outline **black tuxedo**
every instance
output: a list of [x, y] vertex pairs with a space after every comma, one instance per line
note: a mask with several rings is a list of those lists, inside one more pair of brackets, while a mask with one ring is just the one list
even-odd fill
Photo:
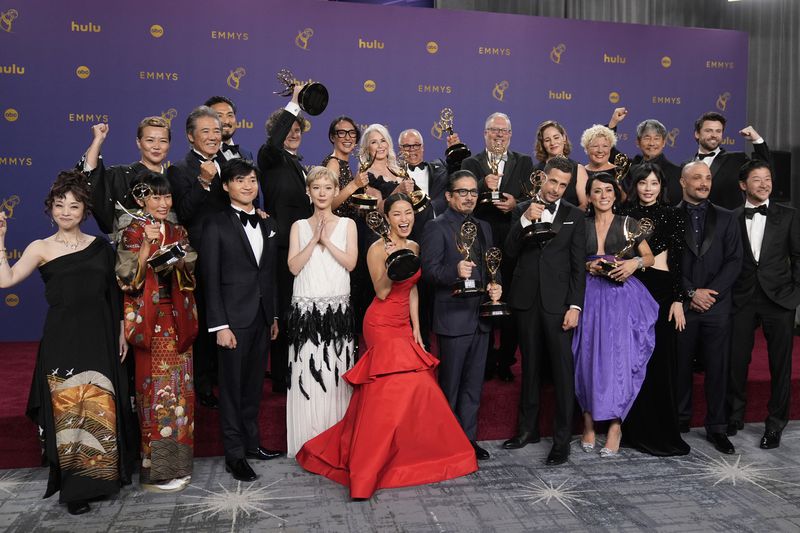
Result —
[[[650, 160], [645, 160], [641, 154], [638, 155], [631, 160], [631, 171], [636, 166], [646, 162], [654, 164], [659, 166], [663, 172], [666, 183], [667, 195], [667, 204], [673, 206], [679, 204], [682, 200], [682, 188], [680, 184], [681, 171], [681, 167], [668, 160], [663, 153]], [[631, 180], [631, 172], [630, 171], [623, 181], [626, 192], [629, 189]]]
[[[533, 164], [530, 156], [508, 150], [499, 191], [512, 195], [519, 201], [529, 198], [526, 192], [529, 188]], [[517, 344], [516, 328], [514, 320], [502, 320], [499, 327], [501, 331], [500, 346], [499, 351], [490, 350], [487, 360], [487, 373], [492, 374], [495, 366], [509, 367], [514, 363]], [[505, 214], [490, 204], [478, 204], [475, 209], [475, 217], [487, 221], [492, 226], [493, 244], [503, 250], [511, 222], [511, 212]], [[491, 173], [486, 149], [479, 153], [463, 160], [461, 168], [472, 172], [478, 179], [480, 192], [488, 191], [484, 178]], [[511, 279], [514, 269], [514, 260], [508, 258], [501, 263], [500, 271], [505, 279]]]
[[[255, 162], [252, 152], [249, 151], [239, 146], [238, 150], [238, 158]], [[221, 162], [226, 161], [222, 148], [224, 148], [220, 144], [220, 149], [217, 154], [218, 158], [217, 160]], [[237, 158], [237, 156], [235, 155], [229, 160]]]
[[686, 210], [686, 203], [682, 202], [678, 207], [685, 220], [685, 247], [681, 262], [683, 290], [688, 291], [699, 288], [718, 290], [715, 303], [708, 311], [701, 313], [686, 308], [686, 329], [678, 334], [677, 395], [679, 420], [687, 423], [691, 420], [692, 397], [692, 357], [696, 354], [704, 358], [705, 368], [705, 391], [707, 406], [705, 426], [709, 433], [720, 433], [726, 431], [725, 399], [729, 364], [730, 334], [731, 289], [741, 270], [742, 254], [741, 236], [733, 212], [709, 202], [706, 214], [702, 242], [696, 243], [690, 218]]
[[237, 346], [233, 350], [218, 346], [220, 385], [220, 416], [226, 460], [244, 459], [245, 452], [259, 448], [258, 416], [268, 353], [268, 331], [275, 315], [275, 295], [276, 223], [271, 219], [259, 219], [259, 225], [263, 239], [263, 250], [258, 263], [239, 217], [232, 208], [210, 215], [203, 226], [204, 236], [200, 256], [204, 279], [208, 327], [212, 329], [227, 325], [236, 336]]
[[754, 330], [761, 324], [767, 341], [772, 390], [768, 406], [767, 431], [781, 431], [786, 425], [789, 414], [793, 332], [795, 309], [800, 303], [800, 219], [795, 209], [770, 201], [767, 214], [758, 262], [754, 258], [746, 225], [743, 206], [734, 211], [743, 244], [743, 259], [741, 272], [732, 289], [733, 301], [731, 360], [727, 400], [729, 422], [743, 422], [746, 402], [745, 389], [754, 341]]
[[288, 351], [286, 319], [290, 307], [294, 277], [288, 269], [288, 252], [290, 228], [295, 221], [308, 218], [313, 214], [313, 207], [306, 192], [305, 177], [304, 170], [297, 158], [284, 149], [283, 144], [296, 119], [296, 115], [284, 110], [268, 135], [267, 142], [260, 147], [258, 154], [258, 165], [261, 175], [261, 189], [264, 200], [265, 211], [277, 222], [277, 253], [278, 307], [277, 312], [280, 322], [280, 331], [278, 339], [272, 344], [272, 378], [277, 387], [282, 389], [285, 385], [288, 366]]
[[[451, 296], [451, 285], [458, 280], [457, 265], [463, 258], [456, 246], [456, 236], [466, 218], [449, 207], [444, 213], [428, 223], [423, 236], [420, 255], [423, 279], [434, 287], [434, 305], [432, 331], [438, 335], [440, 364], [439, 369], [439, 383], [468, 438], [474, 441], [477, 429], [477, 418], [489, 337], [489, 325], [479, 319], [479, 307], [483, 300], [479, 297], [458, 298]], [[471, 278], [485, 286], [488, 279], [483, 267], [483, 254], [492, 241], [492, 231], [488, 223], [473, 218], [479, 226], [478, 236], [472, 248], [471, 260], [476, 263]]]
[[[744, 152], [729, 152], [720, 147], [720, 152], [714, 159], [710, 167], [713, 184], [709, 199], [713, 203], [732, 211], [743, 204], [743, 194], [738, 183], [739, 169], [749, 159]], [[766, 142], [753, 145], [754, 151], [751, 158], [770, 162], [770, 152]]]
[[528, 200], [519, 204], [512, 213], [513, 222], [506, 241], [506, 257], [516, 258], [516, 266], [506, 298], [517, 320], [522, 358], [522, 387], [519, 411], [519, 434], [531, 433], [538, 436], [539, 395], [541, 359], [549, 358], [556, 394], [556, 406], [554, 446], [567, 451], [570, 441], [574, 403], [574, 359], [571, 347], [573, 330], [563, 331], [561, 327], [565, 314], [571, 306], [583, 307], [585, 288], [585, 252], [586, 242], [585, 215], [581, 210], [561, 199], [552, 224], [552, 230], [557, 235], [544, 245], [524, 241], [521, 218], [532, 201]]

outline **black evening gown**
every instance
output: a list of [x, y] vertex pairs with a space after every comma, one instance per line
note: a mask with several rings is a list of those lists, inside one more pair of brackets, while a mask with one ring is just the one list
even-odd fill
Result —
[[59, 502], [68, 503], [117, 493], [121, 484], [129, 483], [133, 459], [127, 432], [133, 419], [128, 392], [118, 354], [118, 335], [121, 303], [114, 274], [115, 255], [111, 246], [98, 236], [86, 249], [55, 258], [38, 268], [46, 287], [45, 294], [49, 307], [40, 344], [26, 412], [39, 427], [45, 462], [51, 468], [45, 498], [60, 490]]
[[647, 367], [646, 376], [639, 393], [622, 426], [622, 445], [656, 456], [675, 456], [688, 454], [691, 448], [680, 436], [675, 398], [674, 377], [676, 372], [677, 338], [674, 322], [668, 322], [669, 309], [673, 301], [681, 301], [681, 283], [680, 256], [682, 252], [683, 223], [678, 212], [673, 208], [657, 204], [652, 206], [634, 206], [623, 210], [630, 216], [637, 219], [648, 218], [654, 222], [655, 230], [647, 240], [655, 256], [667, 249], [669, 272], [650, 268], [636, 273], [637, 278], [642, 282], [659, 305], [659, 312], [655, 327], [655, 347]]

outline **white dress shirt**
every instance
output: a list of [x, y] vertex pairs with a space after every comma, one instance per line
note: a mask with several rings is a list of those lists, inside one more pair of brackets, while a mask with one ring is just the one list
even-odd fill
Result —
[[[759, 262], [760, 258], [760, 254], [766, 222], [766, 217], [759, 213], [755, 213], [751, 220], [745, 217], [745, 221], [748, 237], [748, 238], [753, 256], [756, 262]], [[759, 207], [747, 201], [745, 203], [745, 208], [752, 208]], [[762, 204], [768, 207], [769, 203], [769, 199]]]
[[430, 180], [429, 177], [430, 165], [426, 163], [423, 169], [416, 168], [412, 170], [409, 170], [409, 176], [413, 179], [415, 183], [425, 194], [429, 196], [429, 184]]

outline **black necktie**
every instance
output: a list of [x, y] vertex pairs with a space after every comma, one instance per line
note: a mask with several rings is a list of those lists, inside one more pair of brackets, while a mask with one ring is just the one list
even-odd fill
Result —
[[744, 211], [746, 219], [752, 219], [756, 213], [766, 216], [768, 215], [767, 205], [763, 204], [755, 208], [744, 207]]
[[249, 222], [254, 229], [258, 226], [258, 222], [260, 217], [255, 213], [251, 214], [248, 214], [242, 211], [238, 211], [239, 218], [243, 226], [246, 227]]
[[421, 162], [417, 165], [410, 165], [409, 163], [408, 167], [409, 171], [413, 171], [419, 169], [419, 170], [423, 170], [427, 167], [427, 163], [423, 161], [424, 162]]
[[229, 151], [234, 154], [239, 154], [239, 145], [222, 143], [222, 147], [221, 152]]

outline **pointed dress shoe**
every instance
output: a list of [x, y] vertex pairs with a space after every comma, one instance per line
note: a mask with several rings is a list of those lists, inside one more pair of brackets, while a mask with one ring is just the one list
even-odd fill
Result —
[[540, 442], [540, 438], [538, 434], [528, 432], [524, 432], [506, 441], [502, 445], [502, 449], [519, 449], [525, 446], [530, 443], [536, 443]]
[[225, 463], [226, 467], [226, 472], [229, 472], [236, 480], [249, 482], [257, 480], [257, 475], [249, 465], [246, 459], [243, 458], [230, 461], [226, 459]]
[[708, 433], [706, 437], [708, 441], [714, 445], [715, 449], [722, 453], [731, 455], [735, 453], [735, 449], [733, 445], [729, 440], [727, 436], [723, 431], [718, 433]]
[[90, 507], [87, 501], [83, 500], [76, 501], [67, 503], [67, 509], [70, 515], [79, 515], [84, 514], [90, 511]]
[[549, 453], [546, 459], [545, 464], [550, 466], [559, 465], [567, 462], [569, 454], [569, 448], [564, 448], [556, 447], [554, 446]]
[[473, 448], [475, 452], [476, 459], [481, 460], [487, 460], [491, 457], [488, 451], [479, 446], [476, 441], [470, 441]]
[[743, 422], [739, 421], [731, 421], [727, 423], [726, 434], [729, 436], [735, 436], [738, 432], [744, 428]]
[[263, 460], [269, 460], [277, 458], [283, 455], [283, 452], [270, 450], [260, 446], [255, 450], [251, 450], [246, 452], [246, 458], [250, 459]]
[[759, 447], [762, 449], [773, 449], [778, 448], [780, 444], [781, 432], [779, 431], [765, 431], [765, 432], [760, 441]]

